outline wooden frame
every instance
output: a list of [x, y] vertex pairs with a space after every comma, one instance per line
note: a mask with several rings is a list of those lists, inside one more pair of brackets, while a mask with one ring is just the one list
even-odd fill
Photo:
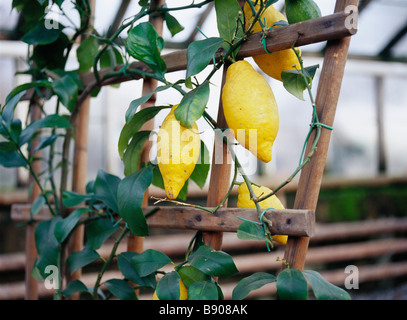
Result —
[[[294, 45], [299, 46], [328, 40], [316, 98], [317, 111], [320, 122], [332, 127], [334, 119], [351, 36], [357, 31], [347, 28], [345, 23], [349, 14], [344, 11], [348, 5], [357, 6], [359, 0], [337, 0], [334, 14], [316, 19], [274, 29], [267, 34], [266, 45], [268, 51], [276, 51], [290, 48]], [[292, 210], [271, 210], [266, 214], [268, 219], [272, 221], [270, 232], [278, 234], [285, 234], [289, 236], [285, 252], [285, 259], [291, 267], [303, 269], [310, 238], [313, 232], [317, 202], [331, 134], [330, 130], [323, 128], [317, 148], [309, 163], [302, 169], [294, 206]], [[227, 201], [214, 215], [196, 208], [182, 207], [161, 207], [147, 220], [150, 227], [204, 230], [204, 243], [218, 250], [222, 248], [222, 231], [236, 231], [240, 222], [237, 216], [251, 220], [257, 220], [257, 215], [254, 209], [226, 208]], [[214, 207], [226, 196], [230, 175], [230, 161], [223, 161], [223, 164], [213, 164], [207, 203], [207, 207]], [[100, 71], [101, 82], [96, 81], [92, 72], [82, 75], [83, 84], [91, 88], [132, 80], [125, 76], [104, 80], [102, 77], [113, 70], [109, 69]], [[264, 48], [260, 41], [261, 34], [253, 34], [240, 50], [237, 58], [243, 58], [264, 53]], [[186, 69], [186, 49], [163, 56], [169, 72]], [[25, 220], [29, 218], [29, 205], [12, 205], [12, 218], [16, 220]], [[142, 251], [142, 238], [130, 236], [128, 242], [128, 250]], [[222, 127], [226, 127], [222, 106], [220, 101], [217, 123]], [[144, 91], [151, 92], [156, 87], [154, 81], [146, 81]], [[43, 211], [32, 218], [38, 221], [49, 217], [44, 207]], [[145, 65], [135, 61], [130, 68], [148, 71]], [[162, 29], [162, 21], [156, 19], [153, 23], [160, 34]], [[84, 181], [79, 181], [74, 186], [76, 191], [84, 187]], [[82, 102], [88, 98], [91, 90], [82, 93]], [[308, 142], [307, 151], [313, 143], [315, 138], [312, 134]], [[87, 123], [86, 115], [79, 114], [80, 121]], [[229, 156], [224, 144], [223, 153], [224, 159]], [[154, 104], [154, 98], [142, 107], [147, 107]], [[153, 5], [162, 5], [162, 1], [155, 0]], [[86, 146], [80, 146], [81, 153], [86, 152]], [[35, 300], [35, 293], [26, 296]], [[83, 235], [79, 234], [77, 240], [82, 241]], [[224, 69], [223, 81], [224, 82], [227, 65]], [[217, 51], [217, 59], [223, 52]], [[87, 162], [85, 157], [78, 161]], [[118, 66], [115, 70], [120, 70], [122, 66]], [[27, 271], [31, 270], [28, 264]], [[29, 272], [25, 275], [30, 278]]]

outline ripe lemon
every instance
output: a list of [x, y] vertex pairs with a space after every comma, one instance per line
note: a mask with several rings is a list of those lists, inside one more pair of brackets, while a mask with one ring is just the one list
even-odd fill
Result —
[[[250, 197], [250, 193], [246, 184], [247, 183], [242, 183], [238, 188], [238, 197], [237, 208], [255, 208], [255, 204]], [[264, 200], [259, 203], [262, 209], [272, 208], [277, 209], [284, 209], [283, 205], [276, 195], [273, 195]], [[260, 197], [268, 194], [273, 191], [264, 186], [259, 187], [252, 185], [253, 190], [256, 196], [260, 198]], [[272, 239], [282, 244], [286, 244], [288, 237], [285, 235], [273, 235]]]
[[157, 142], [157, 162], [162, 176], [167, 197], [170, 199], [176, 199], [180, 191], [192, 173], [197, 162], [200, 152], [200, 147], [201, 143], [198, 128], [196, 123], [189, 129], [181, 125], [174, 115], [174, 110], [179, 105], [174, 105], [171, 110], [164, 120], [158, 133]]
[[[292, 49], [287, 49], [285, 50], [277, 51], [270, 54], [266, 53], [252, 57], [262, 71], [271, 77], [280, 81], [282, 81], [281, 76], [282, 71], [300, 69], [300, 64], [296, 55]], [[266, 20], [266, 27], [268, 28], [272, 26], [275, 22], [283, 20], [284, 21], [288, 21], [283, 14], [282, 14], [271, 5], [263, 12], [265, 13], [259, 18], [263, 21]], [[253, 19], [254, 18], [249, 4], [246, 2], [244, 6], [244, 12], [246, 28], [248, 27]], [[257, 21], [253, 28], [253, 32], [261, 32], [262, 30], [261, 25]], [[258, 4], [254, 9], [259, 10], [261, 4]], [[294, 48], [300, 52], [301, 55], [301, 52], [299, 48]]]
[[[179, 284], [180, 294], [179, 300], [187, 300], [188, 295], [188, 291], [187, 289], [181, 280], [179, 280]], [[157, 295], [155, 290], [153, 296], [152, 300], [159, 300], [158, 296]]]
[[234, 63], [228, 68], [226, 75], [226, 79], [222, 94], [222, 100], [225, 118], [229, 128], [233, 131], [235, 137], [239, 143], [255, 155], [259, 159], [265, 162], [269, 162], [272, 157], [272, 147], [278, 131], [279, 125], [279, 120], [278, 109], [273, 92], [265, 78], [253, 69], [249, 62], [242, 60]]

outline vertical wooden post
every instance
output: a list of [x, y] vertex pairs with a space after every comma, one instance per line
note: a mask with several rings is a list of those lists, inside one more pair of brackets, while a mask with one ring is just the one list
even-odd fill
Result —
[[376, 110], [377, 130], [378, 148], [377, 152], [378, 156], [378, 174], [385, 174], [387, 165], [386, 162], [386, 152], [384, 134], [384, 118], [383, 120], [384, 112], [384, 80], [383, 76], [377, 76], [375, 79], [376, 103]]
[[[87, 97], [82, 103], [76, 122], [74, 125], [75, 134], [75, 138], [73, 162], [72, 185], [72, 190], [78, 193], [85, 194], [86, 192], [87, 175], [88, 153], [88, 133], [89, 125], [90, 103], [91, 98]], [[68, 252], [72, 253], [83, 249], [84, 233], [84, 225], [79, 225], [74, 231], [68, 245]], [[79, 280], [83, 271], [79, 268], [71, 276], [67, 271], [67, 280]], [[90, 24], [93, 25], [95, 10], [95, 0], [90, 0], [89, 2], [91, 15], [90, 20]], [[71, 300], [75, 300], [79, 298], [79, 294], [73, 294], [70, 298]], [[83, 35], [81, 41], [85, 40], [87, 36]]]
[[[141, 253], [143, 250], [144, 238], [136, 236], [130, 232], [127, 242], [127, 250]], [[149, 78], [143, 80], [142, 96], [155, 90], [157, 86], [157, 80]], [[149, 21], [154, 27], [157, 33], [162, 36], [163, 25], [163, 21], [162, 17], [158, 16], [150, 16]], [[143, 162], [149, 161], [149, 155], [152, 145], [151, 141], [147, 140], [143, 148], [140, 161]], [[147, 102], [141, 106], [142, 109], [150, 107], [155, 105], [156, 99], [156, 94], [153, 94]], [[154, 129], [154, 119], [151, 119], [144, 124], [140, 130], [150, 130]], [[150, 8], [155, 8], [163, 6], [165, 4], [165, 0], [153, 0], [150, 4]], [[144, 195], [143, 206], [147, 206], [148, 204], [149, 191], [147, 190]]]
[[[207, 207], [216, 207], [224, 198], [228, 192], [231, 173], [231, 157], [226, 144], [223, 141], [222, 136], [215, 133], [212, 166], [211, 170], [210, 183], [207, 201]], [[220, 250], [222, 245], [223, 233], [219, 232], [203, 232], [203, 240], [205, 244], [210, 246], [216, 250]], [[222, 90], [221, 90], [218, 113], [217, 120], [218, 125], [222, 128], [227, 128], [227, 124], [224, 116], [222, 100]], [[225, 64], [223, 68], [222, 83], [222, 89], [226, 80], [227, 64]], [[227, 207], [227, 200], [223, 206]], [[219, 154], [219, 149], [221, 149], [221, 154]], [[218, 148], [220, 144], [222, 148]], [[228, 138], [233, 139], [233, 136]]]
[[[26, 252], [25, 275], [25, 283], [26, 289], [25, 300], [38, 300], [38, 281], [31, 276], [31, 272], [36, 258], [37, 253], [35, 241], [35, 232], [36, 222], [31, 222], [26, 225], [25, 254]], [[33, 187], [29, 202], [33, 202], [41, 193], [40, 188], [33, 178], [30, 174], [29, 179], [29, 185], [33, 184]], [[30, 104], [30, 116], [32, 122], [41, 118], [41, 111], [34, 100]], [[38, 138], [32, 141], [29, 152], [31, 156], [40, 157], [40, 150], [34, 156], [34, 151], [40, 142]], [[38, 174], [41, 172], [41, 161], [34, 161], [32, 165], [34, 172]]]
[[[333, 125], [340, 90], [350, 42], [350, 36], [339, 40], [328, 41], [326, 48], [324, 61], [317, 92], [316, 103], [319, 120], [322, 123], [329, 126]], [[310, 161], [303, 169], [301, 173], [294, 205], [294, 209], [309, 209], [315, 211], [317, 206], [318, 198], [328, 150], [331, 133], [330, 129], [322, 128], [322, 132], [319, 140], [317, 149]], [[291, 267], [302, 270], [304, 267], [309, 241], [309, 237], [289, 237], [286, 247], [284, 258]], [[335, 12], [344, 11], [347, 5], [357, 5], [359, 0], [337, 0], [335, 10]], [[307, 156], [315, 138], [315, 134], [312, 134], [308, 142], [305, 154]]]

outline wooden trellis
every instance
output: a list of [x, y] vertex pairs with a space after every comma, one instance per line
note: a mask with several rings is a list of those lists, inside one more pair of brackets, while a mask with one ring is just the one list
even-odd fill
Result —
[[[357, 29], [350, 29], [347, 20], [349, 14], [348, 6], [357, 6], [359, 0], [337, 0], [334, 14], [311, 20], [270, 30], [266, 38], [266, 49], [271, 52], [291, 48], [294, 43], [299, 46], [328, 40], [318, 86], [316, 100], [317, 112], [320, 122], [328, 126], [333, 124], [351, 37]], [[299, 269], [303, 269], [306, 257], [309, 241], [314, 232], [315, 214], [331, 133], [329, 129], [322, 128], [317, 149], [310, 161], [301, 171], [293, 209], [277, 210], [269, 210], [265, 216], [272, 222], [270, 230], [271, 234], [285, 234], [289, 236], [284, 257], [290, 266]], [[255, 209], [227, 208], [227, 201], [224, 206], [213, 214], [202, 210], [188, 207], [161, 207], [146, 220], [150, 228], [191, 229], [204, 231], [204, 242], [218, 251], [222, 248], [222, 232], [236, 232], [240, 221], [237, 216], [251, 220], [257, 220], [257, 213]], [[207, 207], [215, 207], [222, 201], [228, 191], [231, 172], [230, 161], [226, 161], [228, 154], [227, 146], [223, 144], [223, 162], [213, 162], [211, 171]], [[86, 103], [92, 88], [131, 80], [127, 77], [115, 78], [97, 83], [92, 72], [82, 75], [84, 86], [89, 92], [83, 92], [79, 101], [82, 103], [78, 119], [78, 127], [85, 137], [83, 141], [87, 141], [87, 129], [88, 124]], [[30, 224], [27, 229], [26, 299], [37, 299], [36, 281], [30, 275], [35, 251], [33, 231], [34, 225]], [[86, 145], [76, 145], [74, 159], [74, 176], [73, 189], [79, 192], [84, 189], [86, 182], [78, 178], [87, 176], [83, 173], [87, 160]], [[265, 53], [261, 40], [261, 34], [253, 34], [239, 51], [237, 58], [240, 59]], [[186, 50], [180, 50], [163, 56], [168, 72], [186, 69]], [[12, 219], [24, 222], [29, 219], [30, 205], [12, 205]], [[143, 251], [143, 239], [130, 234], [128, 241], [128, 251]], [[32, 218], [36, 221], [48, 220], [51, 216], [46, 207]], [[144, 80], [143, 94], [154, 90], [156, 86], [155, 80]], [[222, 127], [227, 127], [223, 112], [222, 104], [220, 101], [217, 122]], [[83, 233], [78, 232], [74, 238], [73, 250], [78, 250], [83, 240]], [[162, 20], [155, 17], [152, 23], [160, 35], [162, 28]], [[139, 62], [135, 62], [129, 68], [145, 70], [146, 66]], [[315, 136], [311, 134], [307, 146], [306, 155], [314, 142]], [[147, 206], [148, 195], [146, 191], [144, 206], [145, 213], [152, 208]], [[155, 99], [154, 95], [142, 108], [154, 105]], [[164, 1], [151, 1], [155, 6], [162, 6]], [[100, 77], [112, 70], [101, 70]], [[215, 56], [219, 58], [223, 53], [220, 49]], [[224, 82], [227, 67], [225, 65], [223, 77]], [[148, 144], [143, 153], [148, 155]], [[153, 127], [151, 120], [146, 126]], [[122, 66], [118, 66], [116, 70], [120, 70]]]

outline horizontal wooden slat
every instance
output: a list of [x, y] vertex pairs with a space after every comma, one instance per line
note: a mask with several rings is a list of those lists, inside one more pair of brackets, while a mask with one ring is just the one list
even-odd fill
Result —
[[[271, 52], [291, 48], [294, 43], [298, 46], [302, 46], [314, 43], [346, 37], [354, 34], [356, 30], [346, 28], [345, 23], [348, 14], [344, 12], [333, 14], [319, 18], [273, 29], [268, 32], [266, 40], [266, 49]], [[266, 53], [261, 42], [262, 33], [257, 33], [250, 36], [248, 40], [242, 45], [237, 56], [238, 60], [244, 58]], [[167, 66], [167, 72], [172, 72], [186, 69], [187, 62], [186, 55], [186, 50], [179, 50], [162, 56]], [[117, 77], [102, 82], [101, 85], [107, 85], [119, 83], [135, 79], [141, 78], [136, 75], [124, 75], [121, 77]], [[81, 77], [85, 87], [95, 81], [93, 72], [88, 72]], [[130, 69], [136, 69], [144, 71], [150, 71], [146, 65], [137, 61], [130, 66]], [[219, 50], [214, 57], [217, 61], [225, 52]], [[101, 78], [113, 69], [105, 69], [100, 71]], [[122, 69], [122, 65], [116, 67], [114, 71], [118, 71]]]
[[[166, 206], [162, 207], [143, 207], [145, 214], [155, 208], [158, 210], [148, 217], [147, 221], [150, 228], [177, 229], [182, 230], [184, 229], [221, 232], [236, 232], [242, 221], [240, 218], [252, 221], [258, 221], [257, 211], [253, 209], [229, 208], [220, 208], [214, 214], [203, 210], [190, 207], [178, 206]], [[314, 231], [315, 215], [313, 211], [307, 210], [300, 210], [287, 209], [283, 210], [270, 210], [263, 216], [271, 221], [270, 232], [273, 234], [278, 234], [296, 236], [312, 236]], [[17, 221], [25, 221], [30, 219], [30, 204], [17, 204], [12, 206], [11, 217]], [[51, 216], [47, 207], [45, 207], [32, 217], [37, 221], [43, 221], [49, 219]]]

